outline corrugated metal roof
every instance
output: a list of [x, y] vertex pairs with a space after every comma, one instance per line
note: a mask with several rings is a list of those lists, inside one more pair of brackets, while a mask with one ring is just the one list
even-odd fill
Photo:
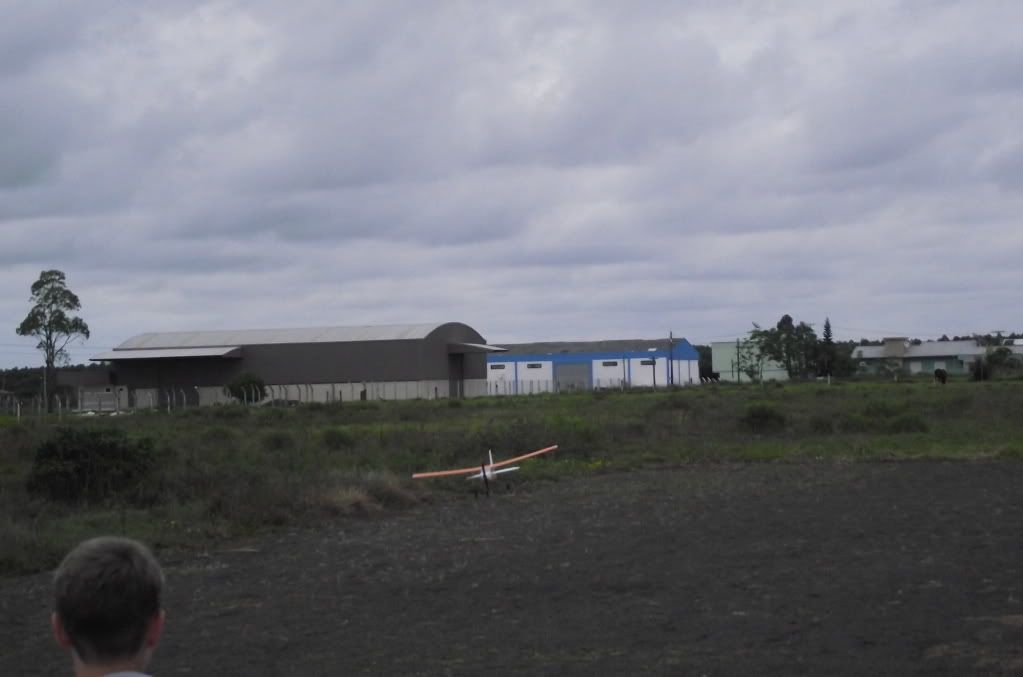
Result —
[[506, 352], [505, 348], [486, 344], [468, 343], [452, 343], [448, 345], [448, 353], [485, 353]]
[[115, 349], [90, 358], [91, 361], [104, 361], [150, 359], [201, 357], [240, 357], [241, 346], [224, 346], [222, 347], [162, 349], [127, 350]]
[[130, 338], [118, 346], [115, 350], [260, 345], [294, 343], [325, 343], [422, 339], [444, 324], [419, 324], [372, 326], [237, 330], [175, 332], [146, 333]]
[[982, 355], [986, 353], [986, 348], [978, 345], [973, 339], [964, 341], [930, 341], [915, 345], [910, 345], [907, 350], [906, 357], [912, 358], [923, 357], [936, 357], [958, 355]]

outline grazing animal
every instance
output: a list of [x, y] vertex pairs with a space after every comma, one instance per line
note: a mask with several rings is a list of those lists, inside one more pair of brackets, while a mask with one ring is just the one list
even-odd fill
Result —
[[947, 384], [947, 379], [948, 375], [946, 369], [939, 368], [934, 370], [934, 382], [943, 385]]

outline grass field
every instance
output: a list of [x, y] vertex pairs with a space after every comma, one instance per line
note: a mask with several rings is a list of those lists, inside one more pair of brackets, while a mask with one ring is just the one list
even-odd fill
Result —
[[[220, 407], [114, 417], [16, 421], [0, 418], [0, 574], [31, 572], [52, 566], [74, 541], [99, 533], [125, 533], [161, 547], [192, 549], [288, 525], [308, 524], [342, 515], [376, 512], [440, 498], [448, 491], [467, 491], [464, 479], [414, 484], [408, 477], [413, 471], [474, 465], [492, 448], [499, 458], [557, 443], [559, 452], [526, 465], [516, 482], [555, 480], [574, 474], [693, 462], [815, 460], [819, 461], [1023, 458], [1023, 381], [953, 382], [943, 387], [911, 380], [900, 382], [817, 383], [757, 386], [701, 386], [672, 391], [607, 392], [451, 401], [368, 402], [276, 408]], [[131, 440], [148, 440], [151, 465], [130, 499], [107, 497], [54, 502], [26, 489], [38, 448], [61, 428], [120, 430]]]

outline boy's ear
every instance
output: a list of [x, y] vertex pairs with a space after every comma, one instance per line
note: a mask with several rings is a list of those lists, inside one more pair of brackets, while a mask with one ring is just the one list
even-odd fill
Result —
[[166, 613], [164, 609], [160, 609], [158, 613], [150, 620], [146, 633], [144, 643], [144, 647], [149, 648], [154, 648], [158, 643], [164, 627]]
[[51, 615], [51, 624], [54, 636], [59, 646], [68, 650], [72, 648], [72, 643], [63, 626], [58, 613], [55, 610]]

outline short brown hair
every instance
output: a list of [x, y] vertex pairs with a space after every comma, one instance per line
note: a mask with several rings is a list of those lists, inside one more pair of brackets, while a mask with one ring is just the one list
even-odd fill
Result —
[[57, 569], [54, 577], [55, 611], [78, 656], [86, 663], [103, 662], [136, 655], [142, 648], [148, 624], [161, 608], [161, 596], [164, 578], [157, 560], [145, 546], [135, 540], [113, 537], [101, 537], [85, 541], [72, 550]]

